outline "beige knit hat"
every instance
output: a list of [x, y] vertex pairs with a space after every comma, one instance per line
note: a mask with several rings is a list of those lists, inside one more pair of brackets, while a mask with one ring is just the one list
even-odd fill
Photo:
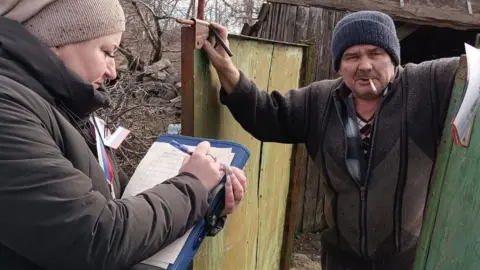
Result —
[[125, 16], [122, 8], [118, 0], [0, 0], [0, 15], [20, 22], [34, 35], [50, 47], [59, 46], [76, 43], [119, 32], [125, 30]]

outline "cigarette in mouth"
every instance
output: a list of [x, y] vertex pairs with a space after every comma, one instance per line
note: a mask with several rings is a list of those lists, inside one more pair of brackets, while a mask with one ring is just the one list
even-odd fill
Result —
[[377, 89], [372, 80], [373, 79], [369, 79], [370, 84], [374, 93], [377, 93]]

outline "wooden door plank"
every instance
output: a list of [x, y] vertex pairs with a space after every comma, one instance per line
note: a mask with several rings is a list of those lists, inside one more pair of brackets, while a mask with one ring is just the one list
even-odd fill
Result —
[[[293, 146], [292, 155], [293, 163], [292, 161], [291, 175], [288, 198], [287, 201], [285, 229], [280, 266], [280, 270], [289, 270], [291, 263], [294, 245], [295, 232], [302, 226], [303, 202], [307, 172], [308, 156], [305, 144], [297, 144]], [[300, 72], [302, 78], [299, 85], [303, 87], [312, 82], [314, 76], [313, 71], [316, 59], [316, 43], [312, 41], [301, 41], [308, 46], [304, 51], [302, 65]]]
[[297, 9], [294, 32], [294, 42], [296, 42], [303, 41], [307, 39], [307, 33], [309, 21], [309, 7], [299, 6], [298, 5]]
[[[259, 184], [259, 217], [258, 250], [257, 265], [256, 269], [260, 270], [267, 269], [279, 269], [280, 265], [282, 247], [282, 243], [284, 238], [284, 225], [286, 221], [285, 217], [291, 172], [292, 144], [267, 143], [263, 143]], [[268, 91], [277, 90], [284, 93], [291, 89], [298, 89], [301, 76], [300, 72], [303, 58], [303, 48], [297, 47], [292, 47], [279, 44], [275, 44], [274, 46]]]
[[303, 210], [303, 217], [302, 232], [310, 232], [314, 230], [315, 226], [317, 206], [317, 202], [318, 188], [320, 178], [320, 174], [313, 160], [309, 156], [308, 160], [307, 171], [307, 175], [305, 188]]
[[[251, 151], [251, 156], [244, 170], [249, 181], [245, 199], [240, 208], [233, 214], [228, 217], [225, 228], [215, 237], [206, 239], [196, 256], [193, 264], [195, 270], [232, 269], [232, 265], [237, 269], [255, 269], [256, 263], [258, 224], [259, 215], [258, 208], [258, 182], [261, 144], [243, 129], [234, 119], [226, 106], [221, 105], [218, 100], [218, 94], [219, 84], [218, 79], [204, 52], [197, 49], [195, 53], [195, 136], [225, 139], [236, 141], [245, 145]], [[234, 55], [232, 59], [237, 67], [244, 72], [247, 76], [255, 81], [260, 88], [267, 88], [273, 45], [263, 42], [246, 40], [233, 36], [229, 38], [231, 49]]]
[[295, 30], [296, 24], [295, 22], [297, 14], [297, 6], [293, 5], [288, 5], [288, 7], [286, 19], [286, 25], [284, 31], [284, 36], [283, 34], [284, 40], [282, 41], [291, 42], [295, 42]]

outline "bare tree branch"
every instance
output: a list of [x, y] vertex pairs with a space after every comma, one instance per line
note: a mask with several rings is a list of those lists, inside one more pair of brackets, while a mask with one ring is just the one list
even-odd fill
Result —
[[[126, 68], [119, 69], [120, 78], [109, 83], [106, 88], [109, 105], [101, 109], [99, 113], [108, 123], [109, 128], [122, 126], [132, 131], [117, 152], [120, 166], [131, 176], [142, 157], [160, 133], [166, 132], [168, 124], [179, 123], [181, 114], [180, 76], [179, 72], [180, 60], [180, 25], [174, 23], [174, 18], [187, 18], [195, 17], [197, 9], [195, 0], [120, 0], [124, 8], [127, 21], [127, 29], [122, 39], [117, 60]], [[205, 20], [219, 23], [228, 27], [231, 33], [240, 30], [244, 23], [250, 23], [258, 12], [264, 0], [205, 0]], [[168, 56], [168, 61], [159, 61]], [[170, 63], [168, 67], [163, 66], [166, 62]], [[159, 64], [152, 65], [155, 61]]]
[[145, 30], [149, 39], [153, 46], [154, 46], [159, 43], [158, 42], [154, 37], [149, 27], [146, 19], [138, 6], [137, 1], [139, 0], [131, 0], [132, 5], [134, 6], [137, 13], [143, 24]]
[[128, 64], [128, 69], [131, 71], [142, 71], [145, 64], [140, 58], [141, 57], [136, 56], [127, 48], [125, 48], [123, 43], [122, 42], [118, 48], [118, 51], [124, 55], [127, 60]]

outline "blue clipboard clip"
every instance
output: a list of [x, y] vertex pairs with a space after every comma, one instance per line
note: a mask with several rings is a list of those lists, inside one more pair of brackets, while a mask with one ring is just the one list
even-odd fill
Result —
[[225, 175], [220, 184], [211, 191], [212, 202], [207, 210], [205, 217], [205, 227], [208, 232], [207, 236], [215, 236], [220, 230], [222, 226], [218, 226], [220, 223], [221, 216], [224, 209], [225, 203], [225, 183], [228, 176]]
[[[194, 226], [192, 231], [174, 264], [170, 264], [166, 269], [142, 263], [139, 263], [129, 268], [129, 270], [186, 270], [189, 266], [206, 237], [217, 235], [223, 228], [226, 221], [227, 217], [222, 215], [225, 207], [225, 188], [228, 178], [226, 171], [224, 176], [220, 182], [209, 194], [209, 207], [204, 217]], [[206, 140], [210, 142], [213, 147], [225, 147], [231, 148], [235, 155], [230, 166], [235, 166], [240, 168], [244, 167], [250, 156], [250, 152], [247, 147], [238, 143], [231, 141], [185, 136], [177, 134], [162, 134], [158, 137], [157, 142], [172, 143], [181, 148], [180, 150], [190, 154], [188, 146], [192, 146]]]
[[225, 182], [224, 184], [225, 176], [219, 185], [211, 191], [211, 203], [205, 215], [204, 220], [204, 225], [202, 231], [198, 237], [193, 245], [193, 249], [198, 249], [202, 243], [205, 237], [212, 237], [219, 233], [223, 229], [224, 221], [226, 220], [226, 216], [221, 216], [224, 209], [225, 199]]

